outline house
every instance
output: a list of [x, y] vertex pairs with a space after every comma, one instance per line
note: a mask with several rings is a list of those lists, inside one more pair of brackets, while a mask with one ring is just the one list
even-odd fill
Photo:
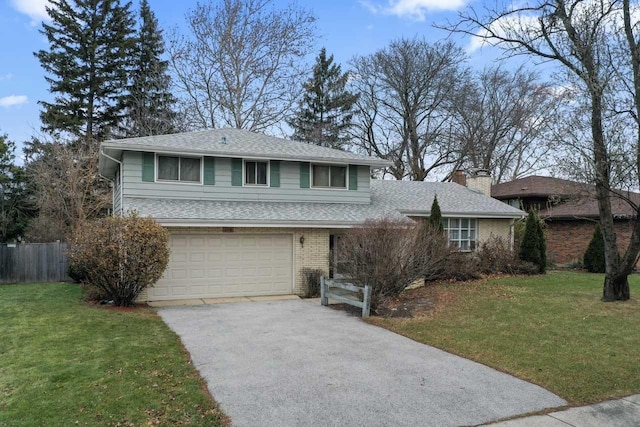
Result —
[[302, 269], [314, 268], [329, 272], [330, 255], [338, 266], [341, 259], [335, 244], [344, 231], [369, 219], [428, 217], [433, 197], [437, 194], [451, 243], [462, 250], [473, 250], [479, 242], [494, 234], [510, 238], [514, 219], [523, 216], [522, 212], [489, 197], [490, 177], [470, 177], [469, 184], [485, 189], [485, 193], [453, 183], [408, 182], [371, 179], [373, 172], [390, 164], [386, 160], [263, 135], [236, 129], [216, 129], [207, 131], [107, 141], [101, 144], [99, 173], [113, 181], [113, 203], [115, 215], [133, 211], [154, 218], [170, 231], [171, 258], [165, 274], [142, 298], [150, 301], [198, 298], [291, 294], [302, 294], [306, 286]]
[[[599, 213], [594, 186], [573, 181], [543, 176], [531, 176], [491, 186], [491, 193], [493, 197], [510, 205], [526, 211], [536, 210], [545, 222], [545, 234], [547, 242], [547, 257], [549, 262], [559, 265], [564, 265], [581, 262], [599, 219]], [[611, 201], [615, 227], [619, 245], [624, 248], [628, 245], [632, 227], [631, 219], [635, 218], [635, 212], [623, 198], [613, 197]], [[640, 194], [626, 191], [619, 191], [620, 196], [632, 199], [636, 204], [640, 203]]]

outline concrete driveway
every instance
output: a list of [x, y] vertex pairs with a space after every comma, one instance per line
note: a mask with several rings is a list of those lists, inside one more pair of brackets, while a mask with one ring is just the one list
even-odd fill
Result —
[[167, 324], [180, 335], [196, 367], [207, 382], [211, 393], [231, 419], [234, 426], [447, 426], [474, 425], [502, 418], [566, 404], [564, 400], [542, 388], [489, 368], [368, 324], [343, 312], [320, 306], [316, 300], [292, 300], [159, 308], [159, 313]]

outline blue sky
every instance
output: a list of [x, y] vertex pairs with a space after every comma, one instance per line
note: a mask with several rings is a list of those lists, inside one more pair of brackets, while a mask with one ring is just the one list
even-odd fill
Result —
[[[318, 19], [317, 26], [319, 36], [315, 52], [310, 52], [311, 59], [323, 45], [345, 69], [346, 62], [355, 55], [367, 54], [385, 46], [391, 40], [401, 37], [423, 36], [428, 40], [434, 42], [449, 36], [447, 32], [434, 28], [432, 24], [455, 20], [457, 11], [472, 3], [478, 5], [482, 0], [339, 0], [307, 1], [299, 0], [297, 4], [312, 10]], [[8, 134], [11, 139], [19, 143], [38, 133], [40, 129], [38, 100], [51, 100], [43, 70], [32, 52], [47, 48], [46, 40], [39, 32], [42, 20], [46, 17], [44, 6], [48, 0], [0, 0], [0, 132]], [[173, 1], [165, 0], [149, 0], [151, 7], [158, 18], [161, 26], [166, 29], [183, 25], [185, 13], [196, 5], [196, 0]], [[470, 65], [480, 68], [495, 60], [499, 54], [492, 47], [469, 51]], [[454, 40], [465, 48], [472, 45], [469, 39], [454, 36]], [[290, 2], [286, 0], [274, 0], [283, 7]], [[137, 10], [137, 0], [133, 6]]]

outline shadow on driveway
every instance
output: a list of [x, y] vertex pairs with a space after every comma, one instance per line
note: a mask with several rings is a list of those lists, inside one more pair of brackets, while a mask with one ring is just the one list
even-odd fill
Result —
[[300, 300], [206, 305], [187, 307], [170, 307], [157, 309], [165, 322], [181, 337], [196, 367], [207, 382], [211, 393], [236, 426], [449, 426], [472, 425], [567, 404], [564, 400], [540, 387], [468, 360], [416, 342], [381, 328], [367, 324], [343, 312], [322, 307], [315, 301]]

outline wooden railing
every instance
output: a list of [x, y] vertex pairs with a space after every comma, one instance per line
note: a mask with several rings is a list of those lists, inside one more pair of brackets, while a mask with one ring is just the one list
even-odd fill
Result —
[[321, 293], [321, 304], [326, 307], [329, 303], [329, 299], [335, 300], [341, 302], [357, 307], [362, 308], [362, 317], [370, 317], [371, 288], [368, 286], [360, 287], [352, 284], [329, 279], [322, 276], [320, 289]]

